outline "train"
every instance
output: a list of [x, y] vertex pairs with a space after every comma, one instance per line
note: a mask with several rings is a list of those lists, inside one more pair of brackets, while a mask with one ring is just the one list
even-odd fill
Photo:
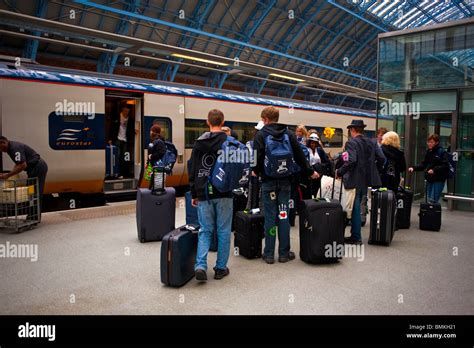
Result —
[[[144, 176], [149, 140], [149, 129], [155, 122], [161, 126], [164, 138], [172, 142], [178, 150], [178, 158], [172, 173], [166, 180], [166, 185], [181, 188], [188, 184], [187, 163], [195, 140], [207, 129], [206, 122], [208, 111], [213, 108], [223, 110], [226, 125], [236, 132], [240, 141], [245, 142], [253, 137], [261, 111], [265, 106], [272, 105], [280, 109], [280, 121], [293, 130], [299, 123], [318, 130], [327, 152], [331, 154], [340, 151], [346, 140], [346, 127], [353, 118], [364, 119], [370, 136], [375, 132], [376, 116], [374, 112], [281, 98], [265, 96], [123, 76], [110, 75], [37, 65], [17, 67], [3, 63], [0, 67], [0, 133], [12, 140], [24, 142], [37, 151], [49, 166], [44, 192], [45, 197], [66, 198], [66, 202], [74, 202], [70, 207], [78, 207], [77, 201], [85, 202], [89, 197], [95, 202], [100, 201], [105, 202], [109, 197], [130, 193], [146, 185]], [[119, 117], [121, 107], [125, 104], [129, 107], [135, 130], [135, 136], [131, 143], [128, 171], [118, 178], [106, 178], [106, 147], [111, 139], [111, 125], [114, 118]], [[10, 169], [14, 164], [7, 155], [3, 153], [0, 165], [2, 171]], [[326, 138], [323, 129], [330, 126], [335, 132], [331, 139]]]

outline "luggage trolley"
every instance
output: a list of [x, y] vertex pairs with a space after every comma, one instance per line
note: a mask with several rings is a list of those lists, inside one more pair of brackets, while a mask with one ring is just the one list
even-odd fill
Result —
[[12, 231], [16, 233], [32, 228], [40, 222], [40, 210], [39, 191], [38, 178], [29, 178], [25, 179], [0, 180], [0, 230]]

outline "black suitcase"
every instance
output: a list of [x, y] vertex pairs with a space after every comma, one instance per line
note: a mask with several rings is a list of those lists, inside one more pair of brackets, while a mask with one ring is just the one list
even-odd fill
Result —
[[261, 214], [252, 214], [240, 211], [235, 214], [235, 223], [234, 246], [238, 248], [238, 253], [248, 259], [259, 258], [262, 256], [262, 239], [264, 235], [264, 216]]
[[371, 204], [370, 221], [370, 234], [368, 243], [371, 244], [384, 245], [389, 246], [391, 243], [395, 232], [396, 216], [396, 196], [394, 192], [390, 190], [381, 191], [383, 190], [374, 189], [372, 192]]
[[[300, 230], [300, 259], [307, 263], [315, 264], [336, 262], [344, 256], [344, 235], [346, 214], [338, 200], [328, 200], [317, 198], [303, 201], [303, 207], [299, 222]], [[331, 255], [327, 254], [327, 248], [331, 248]]]
[[249, 198], [248, 194], [249, 192], [248, 188], [242, 187], [237, 189], [233, 190], [233, 210], [232, 227], [232, 231], [236, 231], [236, 223], [235, 221], [237, 212], [246, 210], [248, 200]]
[[[191, 192], [189, 191], [185, 193], [185, 198], [186, 220], [186, 224], [190, 224], [199, 225], [198, 215], [197, 208], [192, 206], [192, 199]], [[217, 240], [217, 229], [215, 229], [212, 236], [211, 245], [209, 251], [214, 252], [216, 252], [218, 247]]]
[[164, 235], [175, 229], [175, 217], [176, 207], [175, 188], [166, 188], [165, 194], [157, 195], [153, 194], [149, 189], [139, 189], [137, 192], [136, 209], [136, 213], [138, 236], [139, 242], [161, 241]]
[[420, 203], [419, 222], [419, 227], [421, 230], [434, 231], [440, 231], [441, 225], [441, 203], [425, 203]]
[[397, 200], [396, 227], [399, 229], [406, 229], [410, 228], [411, 214], [413, 198], [413, 192], [405, 189], [399, 186], [396, 196]]
[[198, 225], [186, 225], [172, 231], [164, 236], [161, 245], [161, 260], [160, 264], [161, 272], [161, 282], [166, 285], [174, 287], [181, 287], [194, 277], [194, 268], [196, 257], [198, 238], [197, 229]]

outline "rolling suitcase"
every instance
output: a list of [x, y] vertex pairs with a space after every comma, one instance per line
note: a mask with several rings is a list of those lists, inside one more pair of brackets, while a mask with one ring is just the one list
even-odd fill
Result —
[[175, 211], [176, 209], [175, 188], [167, 188], [164, 194], [158, 195], [152, 194], [151, 190], [139, 188], [137, 192], [136, 211], [138, 238], [140, 242], [161, 241], [164, 235], [175, 229]]
[[[336, 262], [344, 256], [344, 234], [346, 223], [346, 215], [340, 202], [342, 191], [342, 186], [340, 190], [339, 200], [319, 198], [304, 200], [302, 212], [299, 223], [300, 229], [300, 259], [305, 262], [310, 264], [329, 263]], [[334, 190], [335, 184], [333, 181], [332, 192], [332, 198], [334, 195]], [[322, 191], [321, 186], [319, 190], [321, 196]]]
[[368, 243], [371, 244], [384, 245], [389, 246], [391, 243], [394, 235], [396, 219], [396, 196], [394, 192], [390, 190], [374, 189], [372, 190], [370, 223], [370, 234]]
[[161, 282], [166, 285], [174, 287], [180, 287], [187, 283], [194, 275], [194, 266], [196, 257], [198, 237], [197, 232], [199, 227], [196, 225], [186, 225], [172, 231], [164, 236], [161, 245], [161, 260], [160, 264], [161, 272]]
[[[339, 201], [317, 198], [316, 199], [304, 200], [303, 203], [302, 215], [300, 217], [300, 259], [309, 264], [327, 263], [335, 262], [344, 256], [344, 235], [346, 215]], [[327, 253], [330, 247], [331, 253]]]
[[238, 248], [239, 255], [246, 257], [247, 259], [260, 258], [262, 255], [262, 240], [264, 236], [264, 217], [262, 213], [255, 214], [251, 214], [250, 210], [255, 208], [257, 203], [258, 191], [258, 179], [253, 177], [250, 181], [248, 193], [248, 199], [245, 206], [241, 209], [246, 211], [237, 211], [234, 218], [235, 225], [234, 246]]
[[425, 191], [425, 202], [420, 204], [419, 221], [419, 227], [421, 230], [434, 231], [440, 231], [442, 218], [441, 205], [440, 203], [428, 203], [427, 198], [427, 191]]
[[259, 258], [262, 256], [262, 241], [264, 234], [264, 216], [261, 214], [255, 214], [247, 213], [243, 211], [238, 211], [235, 216], [235, 223], [234, 246], [238, 248], [238, 253], [248, 259]]
[[106, 148], [106, 177], [118, 177], [119, 175], [119, 165], [118, 150], [117, 146], [111, 145], [107, 145]]
[[[198, 215], [197, 208], [192, 206], [192, 198], [191, 193], [192, 192], [188, 191], [185, 194], [185, 198], [186, 220], [186, 224], [190, 224], [199, 225]], [[210, 247], [209, 251], [216, 252], [217, 250], [217, 230], [215, 230], [212, 236], [211, 246]]]
[[246, 209], [248, 200], [249, 198], [248, 194], [249, 192], [248, 188], [242, 187], [237, 189], [233, 190], [233, 210], [232, 227], [232, 231], [236, 231], [236, 216], [237, 212], [242, 211]]
[[396, 197], [397, 201], [396, 226], [399, 229], [406, 229], [410, 228], [411, 213], [413, 198], [413, 192], [405, 189], [403, 187], [399, 187], [397, 191]]

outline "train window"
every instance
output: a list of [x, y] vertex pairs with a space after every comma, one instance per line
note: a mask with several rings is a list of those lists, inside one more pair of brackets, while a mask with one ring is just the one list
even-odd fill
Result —
[[194, 143], [204, 132], [209, 131], [209, 127], [207, 125], [206, 120], [189, 119], [185, 119], [185, 148], [193, 148], [194, 144]]
[[150, 129], [154, 124], [158, 124], [161, 128], [161, 134], [164, 139], [168, 141], [172, 142], [172, 122], [170, 118], [166, 117], [157, 117], [145, 116], [144, 121], [144, 145], [146, 149], [150, 141]]
[[247, 142], [253, 139], [257, 130], [256, 131], [255, 127], [257, 124], [257, 122], [253, 123], [247, 122], [239, 122], [227, 121], [226, 120], [225, 125], [231, 128], [231, 130], [235, 132], [239, 141], [245, 144]]

